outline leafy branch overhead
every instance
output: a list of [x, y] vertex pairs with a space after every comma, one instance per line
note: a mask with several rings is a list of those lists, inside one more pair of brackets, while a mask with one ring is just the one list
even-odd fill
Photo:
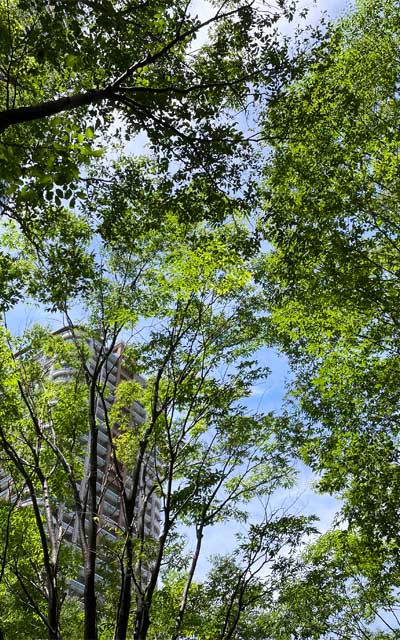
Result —
[[[2, 215], [15, 221], [29, 240], [37, 247], [36, 229], [51, 235], [65, 203], [74, 209], [82, 198], [89, 167], [105, 154], [108, 162], [113, 146], [132, 142], [142, 132], [165, 173], [173, 170], [176, 185], [200, 175], [215, 193], [240, 194], [242, 201], [253, 201], [256, 185], [248, 171], [255, 159], [238, 113], [249, 113], [262, 92], [273, 93], [292, 69], [286, 41], [277, 35], [277, 22], [283, 14], [290, 15], [292, 3], [277, 2], [277, 6], [238, 0], [223, 2], [207, 9], [212, 14], [202, 20], [196, 15], [195, 5], [185, 0], [145, 2], [138, 0], [123, 3], [75, 0], [56, 0], [50, 5], [43, 0], [0, 0], [0, 206]], [[19, 277], [6, 255], [3, 262], [12, 280]]]
[[[253, 2], [234, 1], [216, 6], [211, 16], [202, 21], [189, 1], [171, 3], [159, 0], [151, 3], [137, 1], [124, 3], [71, 1], [57, 0], [49, 7], [47, 2], [34, 1], [2, 2], [0, 8], [1, 47], [0, 52], [0, 131], [6, 131], [9, 127], [81, 108], [78, 114], [101, 126], [102, 118], [110, 119], [113, 108], [118, 108], [126, 118], [130, 134], [145, 129], [152, 136], [198, 137], [200, 131], [206, 138], [221, 137], [224, 127], [216, 137], [210, 126], [211, 121], [222, 114], [220, 109], [242, 104], [251, 92], [251, 87], [269, 77], [276, 80], [285, 67], [285, 46], [279, 43], [272, 27], [282, 14], [291, 10], [278, 7], [257, 5]], [[206, 45], [197, 45], [198, 37], [206, 39]]]

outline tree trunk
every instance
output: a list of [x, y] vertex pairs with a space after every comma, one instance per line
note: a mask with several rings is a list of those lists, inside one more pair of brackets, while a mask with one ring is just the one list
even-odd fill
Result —
[[84, 608], [85, 617], [84, 624], [84, 640], [97, 640], [97, 621], [95, 583], [95, 572], [91, 562], [88, 562], [89, 566], [85, 570]]
[[96, 392], [95, 381], [97, 376], [94, 374], [94, 378], [91, 382], [90, 393], [90, 413], [89, 418], [90, 424], [89, 445], [89, 469], [87, 503], [86, 507], [88, 523], [87, 546], [85, 554], [84, 581], [85, 581], [84, 594], [84, 613], [85, 617], [84, 628], [84, 640], [97, 640], [97, 604], [95, 586], [95, 580], [97, 553], [98, 520], [97, 505], [97, 493], [96, 489], [97, 477], [97, 456], [98, 434], [98, 426], [96, 420]]
[[137, 608], [135, 621], [135, 625], [133, 635], [133, 640], [146, 640], [150, 624], [149, 610], [148, 605], [146, 601], [142, 596], [138, 594], [137, 599]]
[[58, 598], [58, 590], [56, 580], [56, 576], [53, 574], [52, 576], [48, 576], [47, 584], [48, 590], [48, 640], [60, 640], [60, 625], [59, 614], [60, 610]]
[[171, 640], [177, 640], [182, 623], [186, 607], [190, 589], [200, 554], [202, 544], [204, 525], [204, 521], [197, 530], [196, 535], [197, 539], [196, 548], [192, 560], [188, 576], [185, 585], [181, 600], [180, 608], [175, 623], [175, 628]]
[[125, 640], [128, 626], [131, 603], [132, 575], [132, 541], [130, 535], [126, 543], [126, 569], [121, 588], [120, 598], [115, 637], [115, 640]]
[[127, 537], [125, 549], [125, 574], [122, 581], [120, 592], [119, 606], [117, 615], [116, 630], [114, 637], [115, 640], [125, 640], [128, 626], [130, 613], [132, 596], [133, 562], [133, 557], [132, 532], [135, 518], [138, 523], [139, 514], [135, 511], [136, 499], [138, 495], [140, 480], [140, 475], [142, 467], [144, 454], [147, 444], [147, 439], [145, 438], [140, 447], [132, 480], [132, 490], [129, 496], [124, 488], [125, 522], [125, 532]]

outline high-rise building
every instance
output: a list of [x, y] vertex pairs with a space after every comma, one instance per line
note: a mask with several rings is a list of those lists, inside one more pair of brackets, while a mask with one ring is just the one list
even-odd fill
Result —
[[[98, 427], [97, 460], [97, 480], [96, 491], [98, 506], [99, 539], [116, 540], [120, 532], [125, 531], [127, 524], [124, 520], [124, 513], [122, 501], [121, 484], [116, 474], [115, 463], [112, 456], [112, 448], [113, 444], [110, 440], [109, 427], [113, 438], [118, 435], [118, 425], [107, 425], [106, 414], [115, 400], [117, 387], [122, 381], [135, 379], [140, 384], [145, 385], [145, 380], [129, 370], [124, 363], [124, 343], [119, 343], [109, 353], [102, 366], [98, 383], [107, 383], [107, 393], [103, 401], [96, 397], [96, 420]], [[160, 499], [153, 490], [156, 465], [154, 452], [150, 452], [140, 473], [139, 487], [136, 493], [136, 518], [141, 518], [140, 526], [145, 538], [159, 538]], [[60, 523], [64, 531], [64, 539], [67, 544], [79, 545], [79, 532], [76, 514], [60, 501], [58, 510]], [[69, 366], [54, 362], [49, 358], [43, 359], [42, 365], [50, 379], [61, 384], [74, 378], [76, 371]], [[139, 401], [134, 401], [132, 406], [126, 408], [131, 420], [132, 429], [143, 423], [146, 417], [144, 409]], [[0, 477], [0, 500], [13, 498], [12, 478], [3, 473]], [[88, 339], [89, 354], [87, 365], [89, 369], [93, 368], [100, 345], [94, 339]], [[65, 327], [54, 333], [67, 341], [74, 341], [81, 331]], [[85, 489], [89, 472], [89, 457], [87, 452], [84, 462], [84, 470], [80, 485], [81, 498]], [[127, 474], [123, 465], [119, 464], [119, 471], [123, 478], [125, 490], [129, 492], [132, 487], [132, 481]], [[70, 581], [71, 587], [76, 593], [83, 593], [83, 582], [79, 574], [76, 579]], [[20, 506], [28, 505], [30, 501], [28, 495], [22, 495], [19, 501]], [[142, 563], [141, 572], [141, 580], [146, 581], [148, 568]], [[87, 435], [83, 437], [82, 445], [89, 441], [89, 428]]]

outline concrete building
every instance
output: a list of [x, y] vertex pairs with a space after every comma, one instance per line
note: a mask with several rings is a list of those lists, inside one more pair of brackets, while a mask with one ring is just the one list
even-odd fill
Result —
[[[101, 542], [105, 540], [115, 540], [125, 527], [120, 485], [115, 471], [105, 413], [113, 405], [118, 385], [125, 380], [133, 380], [133, 375], [124, 364], [124, 343], [118, 343], [103, 364], [99, 380], [107, 383], [107, 394], [104, 405], [100, 398], [96, 398], [96, 419], [98, 426], [97, 462], [98, 468], [97, 488], [99, 528], [99, 550], [101, 559]], [[152, 489], [154, 485], [155, 465], [154, 453], [150, 453], [146, 463], [146, 468], [140, 474], [139, 490], [136, 499], [136, 511], [143, 527], [145, 537], [157, 539], [160, 531], [160, 499]], [[64, 540], [70, 544], [79, 545], [78, 526], [74, 513], [64, 504], [59, 503], [59, 520], [64, 532]], [[43, 366], [50, 379], [61, 384], [70, 381], [76, 372], [66, 365], [60, 367], [59, 363], [55, 364], [49, 358], [43, 361]], [[127, 407], [132, 421], [132, 429], [144, 422], [145, 412], [141, 404], [135, 401], [131, 407]], [[13, 498], [12, 479], [4, 474], [0, 474], [0, 500]], [[93, 368], [99, 345], [94, 339], [88, 339], [89, 353], [94, 355], [89, 357], [88, 366]], [[65, 327], [54, 333], [67, 341], [74, 341], [74, 334], [71, 328]], [[72, 589], [77, 593], [83, 593], [83, 583], [78, 575], [76, 580], [70, 581]], [[86, 454], [83, 477], [80, 486], [81, 496], [89, 471], [89, 460]], [[131, 480], [126, 475], [124, 467], [119, 465], [127, 491], [131, 489]], [[142, 580], [147, 581], [147, 568], [142, 566]], [[30, 504], [29, 498], [21, 497], [19, 505]], [[114, 437], [118, 434], [118, 427], [112, 424], [111, 432]], [[145, 380], [135, 375], [135, 379], [141, 384], [145, 385]], [[82, 444], [88, 443], [89, 433], [83, 439]]]

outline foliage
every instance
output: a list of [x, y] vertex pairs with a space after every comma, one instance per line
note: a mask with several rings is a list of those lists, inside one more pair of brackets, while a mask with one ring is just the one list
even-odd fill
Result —
[[353, 534], [342, 530], [336, 530], [325, 534], [314, 544], [309, 547], [296, 575], [285, 578], [271, 620], [274, 627], [273, 637], [282, 640], [295, 637], [300, 639], [304, 638], [327, 639], [340, 637], [347, 638], [395, 639], [398, 634], [398, 598], [392, 593], [393, 583], [398, 585], [398, 572], [388, 580], [381, 570], [374, 551], [365, 550], [364, 541]]
[[295, 568], [294, 556], [297, 552], [303, 535], [315, 532], [311, 518], [289, 516], [281, 512], [265, 514], [265, 519], [256, 525], [250, 525], [248, 533], [237, 535], [238, 547], [229, 555], [218, 555], [213, 557], [210, 570], [203, 582], [192, 583], [185, 619], [179, 634], [174, 633], [173, 618], [169, 613], [172, 609], [178, 612], [180, 595], [184, 585], [183, 572], [171, 571], [164, 576], [164, 582], [155, 596], [156, 618], [149, 637], [160, 640], [175, 638], [195, 638], [199, 640], [246, 638], [254, 640], [262, 640], [269, 632], [266, 622], [266, 615], [274, 606], [274, 596], [281, 582]]
[[[144, 2], [140, 0], [126, 2], [70, 0], [57, 0], [50, 6], [42, 0], [3, 0], [0, 4], [0, 200], [4, 215], [15, 220], [33, 245], [40, 250], [43, 238], [50, 238], [61, 248], [66, 240], [77, 250], [81, 236], [72, 220], [69, 238], [60, 222], [67, 216], [66, 207], [73, 209], [84, 194], [82, 179], [99, 158], [112, 155], [111, 146], [133, 142], [142, 133], [167, 169], [173, 159], [175, 180], [184, 180], [195, 175], [227, 192], [250, 191], [242, 178], [243, 161], [250, 166], [252, 152], [234, 113], [253, 101], [258, 86], [267, 82], [268, 91], [274, 91], [281, 78], [292, 70], [285, 42], [277, 35], [276, 26], [280, 16], [293, 14], [291, 3], [280, 2], [275, 9], [240, 0], [216, 3], [211, 16], [202, 22], [191, 3], [185, 0]], [[15, 280], [20, 276], [10, 254], [2, 256], [4, 278]]]
[[[292, 423], [285, 436], [290, 438], [295, 451], [320, 475], [319, 487], [343, 498], [342, 523], [357, 540], [375, 568], [396, 590], [399, 543], [399, 474], [398, 383], [399, 351], [397, 309], [399, 302], [399, 249], [398, 78], [399, 11], [397, 3], [390, 0], [371, 1], [358, 2], [357, 11], [340, 21], [314, 51], [315, 61], [301, 81], [285, 87], [279, 99], [266, 113], [266, 134], [274, 148], [265, 175], [265, 234], [274, 246], [263, 277], [267, 299], [272, 306], [271, 326], [276, 342], [289, 356], [295, 374], [292, 386]], [[356, 570], [363, 573], [362, 553]]]
[[[57, 0], [50, 7], [38, 0], [0, 2], [0, 113], [1, 205], [7, 219], [2, 229], [0, 305], [5, 312], [27, 296], [64, 316], [68, 339], [37, 326], [17, 340], [2, 329], [0, 348], [0, 430], [2, 473], [10, 475], [2, 501], [1, 635], [31, 637], [68, 635], [92, 639], [247, 640], [373, 636], [369, 626], [386, 608], [395, 611], [398, 582], [398, 349], [397, 345], [398, 13], [394, 0], [362, 1], [357, 12], [331, 29], [306, 60], [309, 68], [301, 80], [292, 77], [305, 62], [301, 51], [294, 66], [285, 41], [273, 30], [282, 12], [235, 0], [215, 6], [215, 16], [202, 24], [185, 2], [89, 2]], [[309, 519], [267, 509], [276, 490], [292, 486], [291, 457], [294, 451], [321, 474], [320, 488], [342, 496], [345, 528], [323, 536], [300, 562], [297, 553], [305, 536], [316, 533]], [[253, 354], [272, 337], [292, 358], [299, 411], [291, 420], [249, 411], [246, 401], [254, 384], [268, 374]], [[264, 135], [273, 149], [265, 180], [265, 226], [254, 235], [249, 219], [257, 205], [257, 186], [250, 174], [256, 160], [232, 112], [259, 100], [262, 92], [267, 99]], [[203, 581], [197, 579], [204, 538], [212, 527], [236, 523], [242, 531], [234, 554], [218, 556]], [[101, 149], [111, 138], [132, 140], [143, 131], [148, 138], [155, 158], [113, 158], [115, 151]], [[119, 499], [120, 516], [115, 523], [103, 511], [102, 495], [111, 481]], [[159, 537], [145, 534], [146, 511], [154, 498], [162, 507]], [[101, 472], [97, 458], [100, 434], [108, 449], [107, 470]], [[128, 375], [113, 391], [111, 357]], [[264, 518], [255, 523], [250, 514], [255, 497], [265, 504]], [[85, 587], [81, 601], [68, 586], [79, 574]], [[274, 248], [268, 259], [260, 254], [261, 230]], [[194, 49], [200, 30], [208, 27], [207, 43]], [[183, 526], [192, 533], [188, 545], [178, 535]], [[396, 637], [389, 625], [374, 637]], [[277, 3], [290, 19], [294, 8]]]
[[[81, 254], [89, 258], [94, 278], [83, 278], [78, 297], [86, 320], [85, 327], [73, 322], [71, 306], [77, 303], [68, 288], [68, 255], [58, 261], [60, 277], [52, 272], [51, 242], [37, 254], [28, 238], [14, 226], [6, 230], [15, 258], [29, 262], [25, 285], [38, 299], [63, 312], [68, 328], [67, 339], [37, 327], [19, 339], [19, 355], [12, 356], [15, 341], [4, 333], [2, 440], [6, 455], [4, 469], [9, 469], [13, 490], [29, 481], [27, 501], [38, 503], [34, 523], [49, 557], [44, 573], [53, 590], [35, 605], [44, 629], [52, 614], [48, 637], [58, 638], [76, 608], [76, 598], [59, 590], [80, 571], [85, 586], [83, 630], [79, 615], [74, 627], [78, 636], [146, 639], [168, 615], [167, 627], [176, 640], [187, 632], [201, 634], [194, 610], [200, 591], [205, 605], [207, 599], [217, 600], [216, 585], [200, 589], [194, 579], [205, 536], [212, 526], [239, 521], [253, 542], [241, 542], [238, 554], [243, 558], [229, 579], [233, 558], [219, 560], [226, 567], [224, 588], [233, 595], [230, 610], [216, 609], [214, 626], [223, 612], [227, 625], [217, 629], [222, 638], [233, 637], [246, 609], [237, 602], [238, 593], [260, 600], [265, 586], [255, 577], [266, 562], [270, 563], [291, 538], [295, 547], [310, 530], [307, 520], [271, 517], [259, 527], [249, 521], [249, 506], [255, 496], [268, 502], [276, 489], [291, 486], [294, 477], [289, 458], [276, 437], [278, 422], [272, 414], [250, 413], [245, 403], [255, 382], [269, 373], [252, 356], [265, 340], [265, 320], [258, 288], [253, 279], [256, 245], [238, 206], [226, 198], [220, 201], [220, 224], [187, 219], [174, 209], [192, 187], [163, 201], [167, 186], [149, 160], [118, 162], [119, 182], [106, 179], [82, 203], [79, 223], [87, 236]], [[181, 566], [172, 609], [161, 614], [159, 607], [164, 596], [156, 588], [164, 567], [172, 564]], [[120, 501], [121, 517], [114, 524], [107, 519], [96, 484], [103, 476], [104, 490], [111, 477]], [[161, 503], [162, 515], [159, 538], [145, 534], [146, 512], [154, 494]], [[73, 526], [75, 556], [68, 561], [69, 533], [60, 534], [60, 497]], [[100, 473], [96, 452], [100, 429], [110, 451], [107, 470]], [[114, 389], [109, 382], [111, 355], [130, 375]], [[177, 534], [182, 526], [191, 531], [195, 548], [176, 548]], [[134, 172], [141, 177], [149, 195], [143, 205], [131, 179]], [[105, 233], [109, 243], [93, 252], [91, 247]], [[122, 354], [115, 346], [122, 337], [126, 343]], [[14, 436], [16, 419], [24, 438]], [[210, 585], [222, 576], [222, 569], [210, 578]], [[135, 425], [127, 406], [136, 409]], [[6, 554], [7, 572], [14, 575]], [[46, 519], [39, 505], [45, 502]]]
[[363, 2], [356, 14], [341, 22], [318, 53], [319, 59], [301, 84], [290, 87], [268, 117], [281, 141], [277, 144], [267, 183], [266, 206], [268, 214], [266, 231], [276, 247], [268, 263], [268, 274], [273, 280], [266, 290], [274, 306], [273, 319], [277, 336], [290, 356], [297, 371], [295, 389], [310, 425], [299, 436], [307, 461], [315, 468], [324, 472], [322, 486], [347, 496], [348, 518], [386, 537], [382, 521], [393, 522], [391, 495], [396, 502], [398, 413], [396, 372], [399, 358], [395, 310], [398, 304], [397, 197], [397, 157], [398, 131], [393, 128], [398, 107], [397, 68], [394, 54], [398, 39], [398, 15], [396, 3], [384, 1], [377, 3]]

